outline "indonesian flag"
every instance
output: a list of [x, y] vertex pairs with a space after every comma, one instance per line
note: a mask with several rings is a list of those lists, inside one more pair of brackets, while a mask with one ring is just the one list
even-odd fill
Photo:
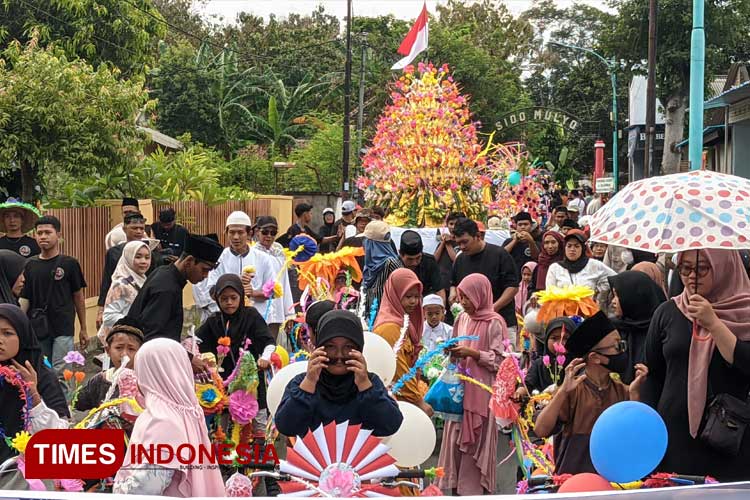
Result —
[[428, 48], [428, 22], [429, 18], [427, 8], [425, 3], [421, 12], [415, 23], [410, 30], [398, 49], [398, 53], [405, 57], [392, 66], [392, 70], [401, 70], [411, 63], [416, 57], [420, 53]]

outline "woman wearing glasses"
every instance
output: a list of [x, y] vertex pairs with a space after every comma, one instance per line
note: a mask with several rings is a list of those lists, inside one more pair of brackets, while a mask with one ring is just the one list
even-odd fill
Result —
[[[645, 350], [646, 361], [650, 371], [644, 399], [658, 411], [666, 423], [669, 437], [666, 455], [658, 470], [691, 475], [709, 475], [723, 482], [750, 479], [750, 434], [740, 427], [730, 429], [732, 436], [725, 442], [738, 446], [738, 453], [721, 450], [704, 430], [703, 421], [708, 416], [710, 404], [732, 396], [741, 413], [750, 414], [746, 400], [750, 389], [750, 282], [737, 251], [711, 249], [684, 252], [679, 255], [677, 270], [685, 288], [682, 294], [663, 304], [656, 310], [649, 329]], [[725, 429], [715, 428], [723, 433]]]
[[636, 271], [627, 271], [608, 278], [611, 291], [611, 309], [615, 318], [613, 322], [623, 340], [627, 342], [628, 368], [621, 375], [621, 380], [627, 384], [631, 383], [635, 377], [635, 365], [645, 361], [644, 347], [651, 319], [659, 305], [667, 300], [663, 290], [657, 283], [644, 272]]

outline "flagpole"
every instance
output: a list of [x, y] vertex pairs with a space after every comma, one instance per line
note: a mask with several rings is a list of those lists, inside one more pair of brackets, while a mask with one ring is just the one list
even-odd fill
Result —
[[351, 46], [352, 0], [347, 0], [346, 42], [345, 82], [344, 83], [344, 105], [343, 128], [343, 144], [342, 177], [343, 182], [342, 197], [347, 200], [350, 190], [349, 183], [350, 141], [351, 143], [350, 132], [351, 94], [351, 83], [352, 61]]

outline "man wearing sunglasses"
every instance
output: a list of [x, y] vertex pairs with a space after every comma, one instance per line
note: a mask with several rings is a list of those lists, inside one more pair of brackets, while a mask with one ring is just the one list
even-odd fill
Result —
[[[283, 297], [272, 300], [269, 308], [267, 300], [255, 300], [256, 307], [263, 315], [268, 309], [267, 323], [272, 336], [276, 339], [281, 325], [287, 317], [294, 315], [294, 300], [291, 290], [288, 272], [287, 270], [282, 271], [286, 260], [283, 247], [275, 241], [278, 231], [278, 223], [275, 217], [269, 216], [261, 216], [256, 221], [255, 238], [257, 242], [254, 249], [268, 255], [273, 263], [273, 275], [278, 277], [283, 289]], [[284, 339], [277, 339], [278, 344], [288, 347]]]
[[540, 414], [535, 423], [535, 433], [540, 437], [550, 436], [561, 426], [561, 432], [555, 440], [556, 474], [577, 474], [587, 472], [596, 473], [590, 458], [589, 439], [597, 418], [609, 407], [619, 402], [629, 400], [639, 400], [641, 387], [649, 371], [643, 363], [635, 365], [636, 377], [629, 387], [610, 375], [626, 371], [628, 361], [627, 346], [605, 314], [601, 311], [580, 324], [571, 334], [565, 345], [566, 353], [564, 378], [549, 404]]

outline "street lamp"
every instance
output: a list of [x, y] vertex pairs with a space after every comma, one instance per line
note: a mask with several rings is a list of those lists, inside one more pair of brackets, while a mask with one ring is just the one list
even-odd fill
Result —
[[571, 45], [556, 41], [548, 41], [549, 44], [573, 50], [584, 52], [594, 56], [605, 65], [610, 76], [612, 87], [612, 111], [613, 133], [613, 170], [614, 190], [618, 191], [619, 179], [618, 156], [618, 140], [619, 136], [618, 123], [617, 92], [617, 84], [616, 73], [617, 65], [615, 59], [607, 59], [593, 50], [582, 47]]
[[704, 0], [693, 0], [693, 26], [691, 38], [690, 90], [689, 103], [690, 114], [689, 119], [689, 161], [691, 170], [698, 170], [702, 168], [703, 133], [703, 119], [705, 64], [705, 42], [704, 19]]

